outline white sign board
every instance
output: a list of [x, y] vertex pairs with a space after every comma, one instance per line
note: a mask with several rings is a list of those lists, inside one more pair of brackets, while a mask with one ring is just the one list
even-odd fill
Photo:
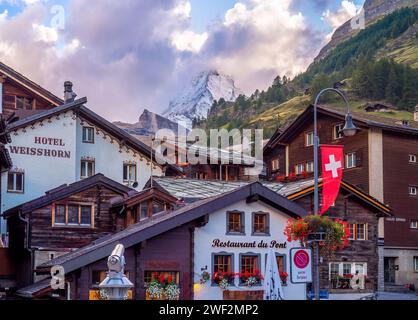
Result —
[[290, 251], [290, 257], [291, 261], [290, 264], [291, 268], [290, 273], [292, 283], [307, 283], [312, 282], [312, 253], [311, 249], [303, 248], [292, 248]]

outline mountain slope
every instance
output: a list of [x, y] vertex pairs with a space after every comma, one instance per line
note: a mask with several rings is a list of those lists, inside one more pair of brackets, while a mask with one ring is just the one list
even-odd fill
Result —
[[129, 133], [136, 135], [145, 136], [150, 136], [156, 133], [160, 129], [169, 129], [176, 133], [177, 133], [179, 129], [186, 133], [186, 129], [182, 127], [178, 124], [162, 116], [145, 109], [139, 118], [138, 122], [132, 124], [120, 122], [115, 122], [114, 124], [123, 129]]
[[[401, 8], [408, 7], [418, 7], [418, 1], [414, 0], [366, 0], [363, 6], [366, 27], [369, 26], [384, 16], [389, 14]], [[350, 20], [346, 22], [335, 31], [329, 43], [323, 47], [318, 55], [314, 60], [314, 63], [318, 63], [319, 61], [323, 59], [331, 52], [341, 43], [349, 39], [357, 34], [361, 29], [353, 29], [351, 25], [351, 21]]]
[[235, 85], [234, 81], [231, 77], [220, 74], [217, 71], [201, 72], [196, 78], [194, 78], [190, 86], [185, 89], [179, 96], [170, 102], [168, 110], [162, 114], [171, 120], [178, 123], [191, 130], [193, 119], [206, 119], [209, 111], [215, 99], [217, 102], [221, 97], [226, 101], [234, 101], [242, 93]]

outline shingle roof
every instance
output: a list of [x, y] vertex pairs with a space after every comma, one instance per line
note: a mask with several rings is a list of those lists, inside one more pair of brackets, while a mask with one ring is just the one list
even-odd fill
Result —
[[230, 204], [247, 198], [254, 195], [259, 195], [260, 199], [294, 217], [301, 216], [305, 216], [307, 213], [305, 209], [256, 182], [230, 191], [197, 201], [173, 211], [161, 212], [142, 222], [137, 223], [118, 233], [101, 238], [93, 242], [87, 246], [49, 261], [43, 264], [38, 267], [39, 271], [45, 270], [55, 265], [62, 265], [65, 269], [67, 273], [75, 270], [89, 263], [99, 260], [109, 255], [113, 248], [117, 243], [121, 243], [128, 247], [201, 217], [207, 214], [210, 214]]
[[10, 209], [4, 212], [3, 216], [7, 218], [8, 217], [19, 212], [23, 213], [23, 214], [32, 212], [32, 211], [50, 204], [51, 203], [65, 198], [71, 195], [82, 191], [90, 188], [94, 186], [101, 185], [116, 191], [123, 194], [123, 193], [127, 194], [134, 190], [106, 177], [100, 173], [93, 176], [73, 183], [68, 185], [66, 184], [63, 185], [46, 192], [45, 195]]

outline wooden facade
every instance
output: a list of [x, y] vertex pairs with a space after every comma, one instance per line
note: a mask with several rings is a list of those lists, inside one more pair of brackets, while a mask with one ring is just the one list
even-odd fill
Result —
[[62, 100], [11, 68], [1, 63], [0, 64], [0, 85], [2, 85], [2, 92], [1, 103], [2, 110], [1, 112], [5, 118], [9, 118], [13, 115], [19, 118], [23, 118], [33, 114], [42, 110], [47, 110], [63, 104]]

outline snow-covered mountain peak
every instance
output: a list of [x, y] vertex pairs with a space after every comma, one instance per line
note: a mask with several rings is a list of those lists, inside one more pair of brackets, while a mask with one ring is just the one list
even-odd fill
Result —
[[169, 119], [176, 122], [189, 129], [192, 129], [192, 122], [194, 118], [206, 119], [214, 100], [218, 100], [223, 97], [226, 101], [233, 101], [242, 93], [235, 85], [233, 78], [229, 76], [221, 74], [215, 70], [200, 72], [191, 82], [190, 86], [186, 87], [180, 95], [170, 102], [168, 110], [163, 114]]

